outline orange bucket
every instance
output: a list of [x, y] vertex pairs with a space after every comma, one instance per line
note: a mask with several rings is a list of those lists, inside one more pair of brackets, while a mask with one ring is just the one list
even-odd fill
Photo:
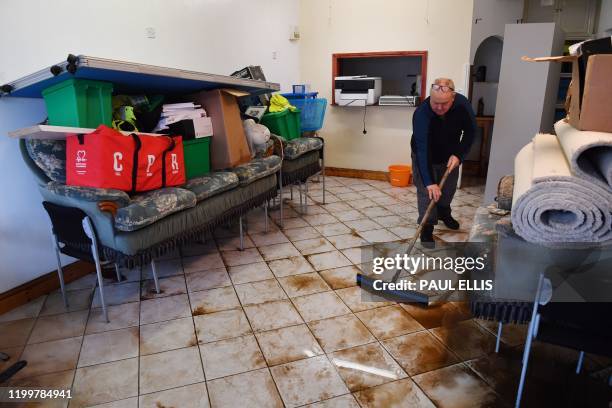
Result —
[[409, 165], [389, 165], [389, 177], [391, 185], [397, 187], [405, 187], [411, 185], [412, 167]]

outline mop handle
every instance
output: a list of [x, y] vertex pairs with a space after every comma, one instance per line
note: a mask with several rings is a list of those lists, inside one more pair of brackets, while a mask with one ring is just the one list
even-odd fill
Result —
[[[409, 256], [423, 228], [427, 221], [432, 210], [436, 203], [432, 198], [429, 204], [421, 221], [414, 235], [406, 252]], [[439, 184], [439, 188], [442, 189], [450, 173], [450, 168], [449, 170], [448, 166]]]

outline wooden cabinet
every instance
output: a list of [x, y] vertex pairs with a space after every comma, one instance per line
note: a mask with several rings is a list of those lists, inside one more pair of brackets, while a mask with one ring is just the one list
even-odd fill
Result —
[[565, 33], [567, 39], [583, 39], [589, 37], [594, 33], [598, 0], [525, 0], [523, 21], [527, 23], [556, 22], [560, 26]]

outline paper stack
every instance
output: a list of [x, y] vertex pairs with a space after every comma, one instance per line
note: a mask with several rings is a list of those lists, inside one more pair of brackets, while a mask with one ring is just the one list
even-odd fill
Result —
[[172, 125], [182, 121], [192, 121], [195, 135], [196, 138], [212, 136], [213, 132], [211, 119], [207, 115], [205, 110], [199, 105], [197, 105], [192, 102], [182, 103], [164, 104], [162, 108], [162, 113], [159, 121], [154, 131], [157, 132], [168, 130]]

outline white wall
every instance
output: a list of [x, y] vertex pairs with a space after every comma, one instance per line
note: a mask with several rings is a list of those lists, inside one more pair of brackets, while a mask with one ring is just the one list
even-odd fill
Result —
[[[386, 0], [382, 2], [373, 2], [365, 0], [300, 0], [300, 76], [303, 83], [308, 83], [324, 97], [331, 101], [332, 53], [356, 52], [428, 50], [427, 82], [441, 76], [453, 78], [458, 85], [464, 83], [464, 64], [469, 61], [472, 0]], [[328, 107], [324, 127], [321, 132], [326, 141], [326, 166], [383, 171], [392, 163], [410, 163], [410, 140], [412, 132], [412, 114], [415, 108], [397, 107], [368, 107], [366, 121], [368, 135], [362, 135], [363, 108], [337, 107]]]
[[[128, 1], [112, 0], [37, 0], [1, 0], [0, 13], [4, 18], [0, 28], [0, 52], [3, 56], [0, 68], [0, 85], [63, 60], [69, 53], [89, 55], [222, 74], [228, 74], [247, 65], [261, 65], [268, 80], [280, 83], [285, 90], [298, 79], [299, 56], [298, 44], [289, 41], [289, 26], [298, 24], [299, 9], [298, 0], [136, 0]], [[7, 99], [0, 101], [0, 182], [3, 190], [0, 211], [0, 293], [52, 270], [56, 264], [49, 243], [48, 221], [40, 203], [41, 199], [29, 172], [21, 162], [16, 141], [6, 138], [6, 131], [36, 123], [46, 117], [40, 101]], [[145, 36], [145, 27], [155, 27], [156, 39], [150, 39]]]
[[598, 23], [596, 31], [599, 36], [612, 35], [612, 0], [601, 0]]

